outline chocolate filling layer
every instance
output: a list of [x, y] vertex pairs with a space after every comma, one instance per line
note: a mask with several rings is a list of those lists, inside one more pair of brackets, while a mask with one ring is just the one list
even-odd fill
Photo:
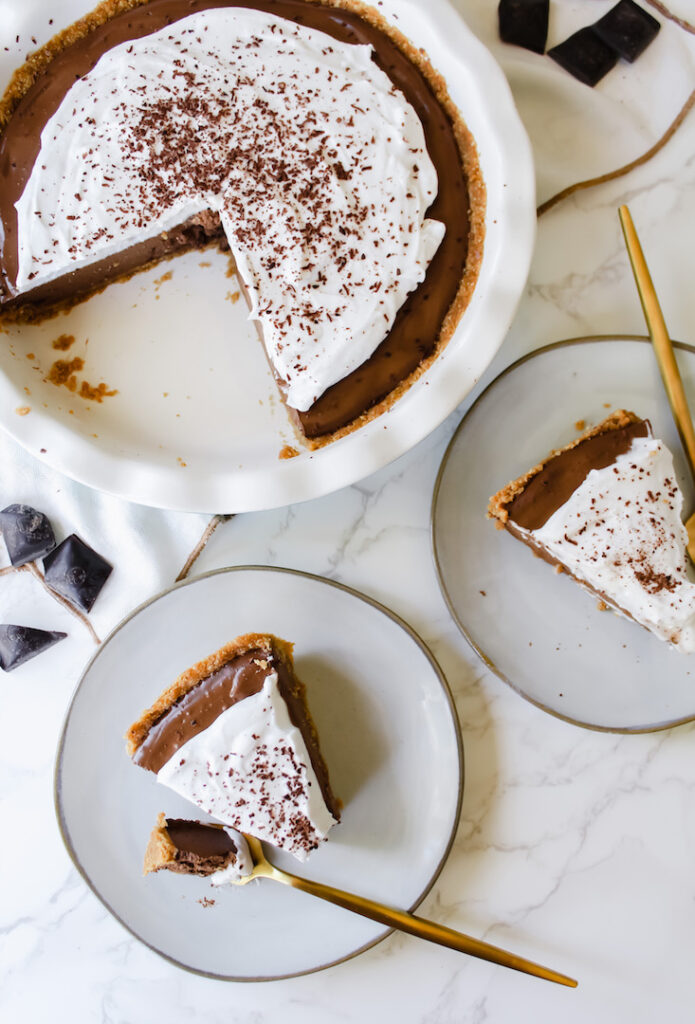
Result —
[[[142, 744], [138, 747], [132, 758], [137, 765], [157, 773], [181, 746], [194, 736], [210, 726], [219, 715], [240, 700], [259, 692], [262, 688], [266, 677], [274, 669], [264, 660], [268, 656], [257, 648], [234, 659], [199, 683], [182, 698], [151, 728]], [[265, 667], [258, 665], [259, 660]]]
[[586, 439], [577, 445], [548, 460], [546, 464], [526, 485], [523, 491], [515, 497], [508, 507], [509, 521], [525, 530], [533, 531], [543, 526], [548, 520], [571, 496], [593, 469], [601, 469], [612, 464], [618, 456], [627, 452], [635, 438], [650, 436], [649, 421], [640, 420], [618, 429], [610, 430]]
[[[144, 36], [203, 8], [230, 6], [253, 7], [323, 31], [344, 42], [373, 45], [376, 61], [411, 103], [423, 124], [428, 151], [438, 173], [439, 192], [427, 215], [446, 224], [446, 234], [429, 267], [424, 282], [407, 298], [388, 337], [362, 366], [327, 390], [307, 412], [297, 414], [303, 433], [312, 438], [337, 431], [384, 398], [434, 350], [445, 317], [457, 293], [466, 262], [469, 231], [469, 197], [462, 161], [452, 124], [424, 75], [387, 35], [352, 11], [296, 0], [154, 0], [114, 18], [59, 54], [19, 103], [0, 140], [0, 219], [5, 238], [0, 263], [4, 281], [14, 282], [17, 270], [17, 225], [14, 204], [21, 196], [39, 151], [41, 130], [59, 105], [73, 81], [88, 72], [104, 52], [123, 41]], [[151, 239], [112, 258], [70, 274], [13, 300], [7, 286], [0, 295], [0, 309], [36, 302], [52, 305], [63, 299], [97, 290], [110, 280], [128, 273], [156, 258], [201, 244], [201, 234], [171, 242], [178, 232], [169, 232], [167, 237]]]
[[226, 858], [231, 854], [236, 854], [236, 846], [228, 834], [223, 828], [183, 819], [166, 819], [166, 826], [169, 837], [176, 848], [182, 853], [204, 859], [213, 857], [218, 858]]
[[287, 705], [291, 721], [301, 732], [327, 806], [336, 819], [340, 817], [339, 808], [331, 792], [327, 772], [314, 732], [309, 722], [302, 687], [283, 660], [257, 648], [236, 657], [200, 682], [171, 707], [152, 727], [133, 755], [134, 763], [155, 773], [190, 739], [210, 726], [218, 716], [239, 701], [260, 692], [268, 675], [277, 671], [279, 692]]
[[[168, 256], [196, 249], [202, 249], [215, 242], [222, 251], [230, 249], [218, 215], [209, 210], [202, 214], [196, 215], [177, 227], [148, 239], [79, 270], [70, 272], [57, 279], [45, 283], [6, 304], [4, 308], [9, 309], [29, 303], [37, 309], [37, 313], [26, 316], [28, 320], [42, 318], [38, 310], [43, 306], [51, 307], [64, 301], [67, 296], [91, 294], [102, 289], [111, 281], [125, 277]], [[0, 295], [0, 311], [4, 307]]]

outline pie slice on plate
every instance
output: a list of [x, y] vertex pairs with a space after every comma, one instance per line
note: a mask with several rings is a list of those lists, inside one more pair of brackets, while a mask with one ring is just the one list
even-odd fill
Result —
[[126, 735], [128, 751], [137, 765], [156, 774], [158, 780], [223, 824], [268, 842], [303, 860], [322, 842], [340, 817], [340, 806], [332, 791], [325, 762], [321, 754], [317, 732], [307, 706], [305, 688], [293, 671], [292, 644], [271, 635], [247, 634], [239, 637], [183, 673], [130, 728]]
[[641, 624], [681, 653], [695, 653], [695, 585], [688, 576], [687, 534], [682, 521], [683, 496], [677, 483], [671, 453], [653, 434], [650, 422], [627, 410], [619, 410], [560, 450], [554, 451], [528, 472], [491, 497], [487, 515], [551, 564], [566, 572], [608, 606]]

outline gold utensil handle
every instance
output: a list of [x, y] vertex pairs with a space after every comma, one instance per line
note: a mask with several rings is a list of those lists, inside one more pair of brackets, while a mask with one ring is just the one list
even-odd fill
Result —
[[695, 432], [673, 348], [649, 271], [629, 209], [623, 204], [618, 212], [642, 307], [668, 399], [674, 418], [694, 479], [695, 475]]
[[449, 948], [550, 981], [570, 987], [577, 987], [577, 981], [543, 966], [452, 929], [354, 894], [337, 889], [318, 882], [302, 878], [273, 867], [270, 877], [378, 922]]

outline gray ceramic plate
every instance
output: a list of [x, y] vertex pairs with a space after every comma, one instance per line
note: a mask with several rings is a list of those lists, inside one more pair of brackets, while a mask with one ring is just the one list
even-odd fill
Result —
[[56, 763], [56, 806], [63, 837], [78, 869], [101, 901], [137, 938], [182, 967], [229, 980], [259, 980], [309, 972], [348, 958], [385, 937], [387, 928], [297, 891], [263, 880], [242, 888], [213, 889], [207, 880], [165, 873], [142, 878], [142, 862], [148, 836], [159, 812], [196, 818], [196, 808], [158, 784], [154, 776], [132, 765], [122, 739], [126, 728], [180, 672], [237, 635], [252, 631], [268, 631], [295, 642], [297, 672], [305, 684], [335, 791], [344, 802], [342, 822], [304, 866], [287, 855], [274, 856], [280, 866], [406, 909], [418, 904], [432, 886], [450, 849], [458, 819], [462, 789], [462, 752], [458, 725], [447, 683], [429, 651], [412, 630], [388, 610], [352, 590], [315, 576], [267, 567], [241, 567], [209, 574], [174, 587], [135, 611], [106, 640], [85, 671], [69, 708]]
[[[577, 435], [576, 422], [597, 423], [613, 409], [624, 407], [651, 420], [655, 433], [672, 449], [688, 515], [695, 505], [694, 492], [648, 338], [620, 336], [568, 340], [538, 350], [504, 370], [480, 396], [463, 419], [444, 457], [433, 499], [433, 548], [442, 591], [461, 630], [489, 667], [532, 703], [555, 715], [585, 727], [620, 732], [659, 730], [695, 718], [695, 657], [678, 654], [637, 625], [610, 612], [598, 610], [597, 603], [566, 576], [559, 576], [510, 535], [497, 531], [485, 517], [488, 497], [538, 462], [552, 449], [564, 445]], [[678, 360], [691, 407], [695, 409], [695, 348], [678, 345]]]

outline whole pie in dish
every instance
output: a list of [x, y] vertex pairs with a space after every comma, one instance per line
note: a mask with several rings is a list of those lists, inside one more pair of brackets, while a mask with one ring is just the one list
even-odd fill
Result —
[[129, 729], [126, 735], [128, 751], [137, 765], [156, 774], [157, 780], [192, 802], [220, 823], [277, 846], [304, 860], [319, 844], [340, 818], [340, 806], [331, 789], [327, 768], [320, 750], [317, 732], [307, 706], [305, 688], [293, 671], [292, 644], [268, 634], [244, 634], [184, 672]]
[[485, 197], [475, 146], [441, 79], [421, 51], [372, 8], [352, 0], [108, 0], [40, 49], [16, 72], [0, 106], [0, 225], [2, 229], [0, 312], [5, 319], [37, 320], [171, 254], [212, 244], [231, 249], [237, 273], [281, 393], [301, 437], [312, 447], [336, 438], [388, 408], [426, 368], [450, 338], [473, 292], [482, 255]]
[[634, 620], [683, 653], [695, 653], [695, 585], [688, 577], [687, 533], [682, 521], [683, 495], [677, 483], [671, 453], [653, 434], [650, 422], [629, 411], [619, 410], [565, 447], [552, 453], [526, 474], [508, 485], [490, 499], [488, 515], [542, 558], [561, 569], [612, 608]]

